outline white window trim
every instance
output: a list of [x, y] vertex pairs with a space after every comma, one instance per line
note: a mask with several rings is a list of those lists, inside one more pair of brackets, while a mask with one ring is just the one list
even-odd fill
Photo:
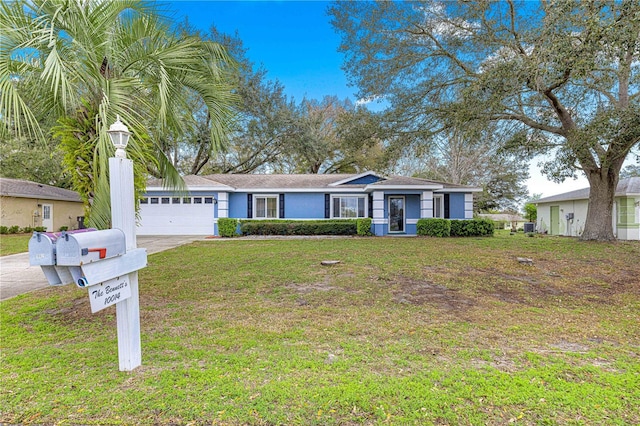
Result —
[[[253, 194], [252, 201], [253, 204], [252, 211], [253, 216], [252, 219], [261, 220], [265, 220], [280, 219], [279, 194]], [[257, 209], [257, 198], [276, 198], [276, 217], [272, 218], [268, 217], [256, 217]]]
[[[433, 196], [433, 218], [444, 218], [444, 195], [440, 194], [441, 195], [435, 194]], [[440, 216], [437, 216], [436, 202], [440, 204]]]
[[[390, 195], [388, 198], [388, 232], [393, 234], [398, 233], [402, 234], [407, 232], [406, 229], [407, 224], [406, 217], [406, 197], [397, 195]], [[391, 213], [390, 215], [391, 208], [391, 198], [398, 199], [403, 199], [403, 209], [402, 207], [403, 215], [402, 220], [404, 229], [400, 231], [391, 231]]]
[[[367, 218], [368, 216], [368, 208], [369, 198], [367, 194], [331, 194], [330, 211], [330, 217], [333, 219], [346, 219]], [[335, 199], [339, 199], [341, 198], [364, 198], [364, 216], [362, 217], [347, 218], [339, 217], [334, 216], [334, 205]]]

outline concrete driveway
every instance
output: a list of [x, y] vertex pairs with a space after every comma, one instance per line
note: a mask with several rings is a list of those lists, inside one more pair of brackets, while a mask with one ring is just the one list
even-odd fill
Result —
[[[13, 255], [5, 256], [0, 257], [0, 300], [5, 300], [27, 292], [49, 287], [48, 283], [39, 265], [34, 267], [29, 266], [29, 257], [28, 253], [22, 253]], [[174, 248], [198, 240], [203, 240], [206, 236], [137, 236], [137, 246], [143, 248], [147, 248], [147, 254], [151, 254]]]

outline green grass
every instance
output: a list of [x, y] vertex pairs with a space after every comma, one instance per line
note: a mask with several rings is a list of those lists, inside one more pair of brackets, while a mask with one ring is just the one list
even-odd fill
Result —
[[28, 244], [32, 234], [0, 234], [0, 256], [4, 256], [14, 254], [28, 252]]
[[[115, 307], [91, 315], [86, 291], [69, 286], [41, 291], [2, 302], [0, 423], [127, 424], [509, 424], [640, 424], [640, 243], [625, 242], [608, 244], [584, 243], [568, 238], [512, 236], [501, 232], [494, 238], [444, 239], [412, 238], [356, 238], [313, 240], [266, 240], [204, 241], [150, 256], [148, 267], [140, 273], [140, 288], [143, 365], [132, 372], [118, 372]], [[532, 257], [534, 266], [519, 265], [515, 257]], [[341, 260], [335, 267], [320, 266], [320, 260]]]

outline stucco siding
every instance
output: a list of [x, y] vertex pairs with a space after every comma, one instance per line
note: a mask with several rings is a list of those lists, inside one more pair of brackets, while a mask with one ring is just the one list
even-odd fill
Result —
[[465, 219], [465, 193], [451, 193], [449, 197], [449, 215], [450, 219]]
[[76, 202], [13, 197], [1, 197], [0, 202], [0, 225], [9, 227], [13, 226], [26, 227], [37, 227], [42, 226], [42, 204], [47, 204], [52, 205], [52, 209], [53, 229], [46, 229], [49, 231], [58, 231], [61, 227], [65, 226], [69, 229], [77, 229], [78, 225], [77, 216], [84, 216], [84, 209], [82, 203]]
[[229, 217], [232, 218], [246, 219], [247, 217], [248, 200], [247, 195], [249, 194], [242, 192], [244, 193], [229, 193]]
[[285, 203], [285, 219], [324, 219], [325, 203], [325, 198], [323, 193], [285, 193], [284, 197]]
[[[544, 203], [538, 204], [538, 210], [536, 228], [539, 232], [546, 232], [552, 235], [577, 236], [581, 235], [583, 231], [587, 213], [588, 200], [571, 200], [571, 201]], [[552, 224], [551, 207], [557, 207], [558, 211], [558, 221]], [[567, 219], [567, 214], [573, 214], [573, 219]]]

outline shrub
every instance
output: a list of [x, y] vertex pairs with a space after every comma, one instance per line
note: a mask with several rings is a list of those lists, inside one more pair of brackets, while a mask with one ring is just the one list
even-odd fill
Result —
[[60, 232], [65, 231], [69, 230], [68, 229], [68, 226], [61, 226], [59, 230]]
[[6, 226], [0, 226], [0, 234], [8, 234], [8, 227]]
[[238, 219], [230, 218], [219, 218], [218, 221], [218, 232], [219, 236], [229, 238], [233, 237], [237, 235], [237, 231]]
[[355, 235], [357, 232], [356, 220], [308, 220], [304, 221], [284, 220], [240, 220], [240, 231], [242, 235]]
[[33, 228], [29, 226], [22, 228], [21, 231], [23, 233], [31, 233], [33, 232]]
[[494, 235], [494, 223], [492, 220], [483, 218], [478, 218], [471, 220], [451, 220], [451, 230], [450, 235], [453, 236], [465, 237], [470, 236], [490, 236]]
[[417, 223], [417, 234], [421, 236], [444, 237], [449, 237], [451, 230], [451, 225], [449, 220], [445, 219], [431, 218], [426, 219], [419, 219]]
[[40, 226], [36, 227], [33, 230], [37, 232], [46, 232], [46, 227]]
[[372, 219], [370, 218], [362, 218], [356, 220], [357, 235], [362, 236], [370, 236], [372, 235], [371, 230]]
[[8, 228], [8, 233], [11, 234], [15, 234], [19, 233], [20, 229], [20, 227], [18, 226], [12, 226]]

